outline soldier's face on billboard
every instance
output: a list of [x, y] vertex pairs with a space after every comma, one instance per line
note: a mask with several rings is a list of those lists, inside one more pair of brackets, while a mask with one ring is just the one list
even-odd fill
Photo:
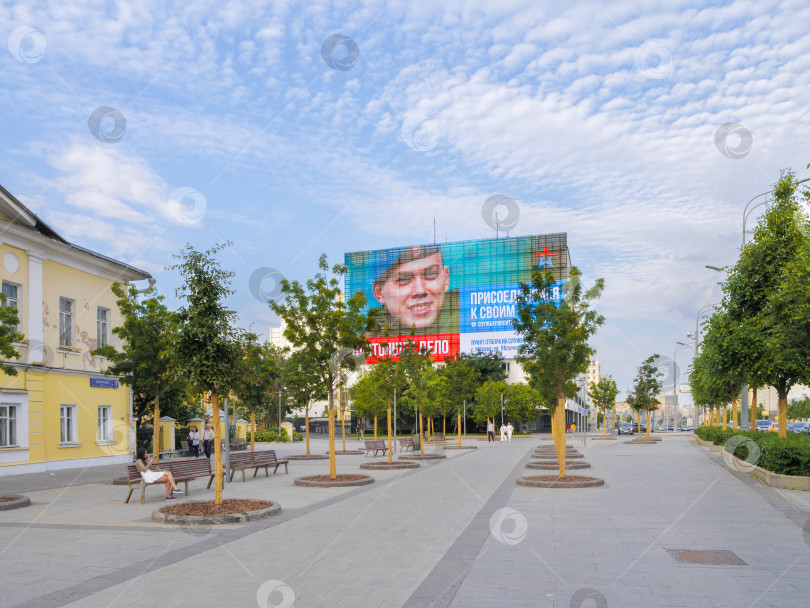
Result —
[[449, 269], [444, 266], [441, 251], [430, 256], [404, 263], [394, 270], [383, 284], [374, 286], [374, 295], [403, 326], [409, 327], [414, 326], [418, 329], [426, 328], [435, 322], [442, 307], [449, 284]]

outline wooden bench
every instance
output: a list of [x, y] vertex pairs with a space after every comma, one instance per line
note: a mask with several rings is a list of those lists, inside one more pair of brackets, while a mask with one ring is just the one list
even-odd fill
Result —
[[[211, 486], [214, 476], [209, 459], [199, 459], [183, 460], [167, 463], [162, 462], [157, 465], [162, 469], [171, 472], [176, 482], [183, 482], [186, 496], [188, 492], [188, 481], [199, 478], [209, 477], [207, 489]], [[141, 492], [141, 504], [144, 504], [145, 496], [145, 487], [153, 485], [162, 485], [166, 482], [154, 482], [147, 485], [134, 463], [127, 466], [129, 493], [124, 503], [129, 503], [132, 492], [138, 487]]]
[[407, 451], [408, 449], [413, 450], [415, 449], [415, 445], [412, 437], [408, 437], [399, 439], [400, 450], [404, 450]]
[[231, 444], [231, 450], [242, 450], [246, 449], [247, 445], [246, 440], [242, 438], [234, 438]]
[[379, 439], [377, 440], [365, 440], [366, 457], [368, 457], [370, 451], [374, 451], [375, 457], [380, 450], [384, 454], [386, 454], [388, 449], [385, 439]]
[[285, 473], [288, 473], [288, 459], [278, 459], [274, 450], [264, 450], [262, 451], [231, 454], [230, 459], [230, 476], [229, 480], [232, 481], [235, 471], [241, 471], [244, 483], [246, 481], [245, 470], [251, 468], [255, 469], [253, 477], [257, 475], [259, 468], [264, 468], [268, 478], [269, 476], [269, 467], [274, 465], [274, 475], [282, 464], [285, 466]]

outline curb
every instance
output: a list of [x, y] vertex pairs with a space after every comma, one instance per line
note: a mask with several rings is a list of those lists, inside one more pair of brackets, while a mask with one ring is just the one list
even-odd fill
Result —
[[[194, 516], [176, 515], [164, 513], [159, 510], [153, 512], [151, 516], [151, 520], [159, 523], [192, 526], [198, 527], [202, 525], [206, 526], [219, 524], [244, 523], [260, 520], [276, 515], [281, 512], [281, 507], [276, 502], [273, 506], [261, 509], [239, 513], [204, 516]], [[204, 501], [191, 501], [194, 502], [206, 502]]]
[[332, 487], [340, 487], [361, 486], [368, 485], [374, 482], [374, 478], [370, 476], [364, 476], [361, 479], [341, 481], [336, 480], [322, 481], [315, 481], [312, 475], [307, 477], [302, 477], [294, 479], [294, 484], [298, 486], [305, 487], [327, 488]]
[[[558, 470], [560, 465], [556, 462], [551, 462], [540, 461], [536, 462], [531, 462], [526, 464], [526, 468], [532, 469], [551, 470]], [[572, 462], [570, 463], [566, 463], [566, 470], [576, 470], [590, 468], [591, 464], [584, 462]]]
[[425, 454], [423, 455], [409, 455], [399, 456], [399, 460], [431, 460], [446, 459], [446, 454]]
[[395, 461], [390, 464], [370, 463], [361, 464], [359, 468], [366, 470], [384, 470], [407, 469], [413, 469], [422, 467], [418, 462], [407, 462]]
[[595, 487], [604, 485], [604, 480], [597, 478], [591, 478], [581, 481], [568, 482], [552, 481], [543, 481], [524, 477], [517, 480], [517, 485], [532, 487], [549, 488], [584, 488]]
[[477, 447], [479, 446], [444, 446], [445, 451], [449, 449], [452, 450], [475, 449], [479, 448]]
[[30, 505], [30, 498], [26, 496], [22, 495], [5, 495], [4, 498], [11, 498], [15, 499], [10, 501], [4, 502], [0, 502], [0, 511], [12, 510], [25, 507]]

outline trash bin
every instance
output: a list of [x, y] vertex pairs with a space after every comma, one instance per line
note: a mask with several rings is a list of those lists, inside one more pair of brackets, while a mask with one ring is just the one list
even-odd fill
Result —
[[293, 424], [288, 422], [285, 422], [281, 424], [281, 428], [286, 432], [289, 440], [293, 440]]

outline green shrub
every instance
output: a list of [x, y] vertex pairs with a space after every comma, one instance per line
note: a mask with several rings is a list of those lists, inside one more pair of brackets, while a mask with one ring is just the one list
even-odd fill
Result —
[[[715, 445], [727, 446], [727, 451], [734, 447], [734, 455], [760, 467], [778, 474], [802, 476], [810, 476], [810, 436], [799, 434], [790, 434], [784, 439], [780, 439], [777, 433], [765, 431], [734, 431], [730, 429], [724, 431], [720, 428], [710, 427], [698, 427], [694, 433], [704, 441], [710, 441]], [[752, 454], [749, 460], [749, 446], [754, 451], [753, 445], [746, 441], [736, 441], [731, 444], [727, 443], [733, 436], [739, 436], [747, 438], [755, 442], [760, 454]]]
[[293, 431], [293, 441], [303, 441], [304, 438], [303, 437], [302, 433]]
[[[260, 442], [288, 442], [289, 440], [286, 432], [279, 433], [277, 430], [265, 430], [263, 431], [257, 431], [255, 441]], [[251, 440], [251, 434], [248, 430], [246, 437], [248, 444]]]

